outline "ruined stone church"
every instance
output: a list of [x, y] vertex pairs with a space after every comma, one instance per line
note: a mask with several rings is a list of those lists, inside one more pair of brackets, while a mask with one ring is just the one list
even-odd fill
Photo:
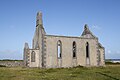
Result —
[[40, 12], [37, 13], [36, 22], [36, 28], [32, 43], [32, 48], [29, 48], [28, 43], [25, 43], [24, 52], [24, 65], [28, 67], [32, 67], [49, 68], [55, 68], [68, 67], [83, 66], [104, 66], [105, 64], [105, 51], [104, 47], [100, 44], [97, 37], [91, 32], [86, 24], [85, 23], [84, 30], [81, 36], [76, 37], [72, 36], [66, 36], [52, 35], [46, 34], [44, 27], [43, 28], [42, 13]]

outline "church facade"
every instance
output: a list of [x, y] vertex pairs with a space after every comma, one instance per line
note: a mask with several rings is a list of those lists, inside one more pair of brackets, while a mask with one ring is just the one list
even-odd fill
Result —
[[27, 67], [32, 67], [49, 68], [55, 68], [68, 67], [83, 66], [104, 66], [105, 64], [105, 48], [99, 43], [98, 38], [94, 35], [93, 34], [89, 29], [87, 25], [85, 23], [84, 30], [81, 36], [76, 37], [72, 36], [66, 36], [50, 35], [46, 34], [46, 33], [43, 26], [42, 17], [42, 13], [40, 12], [37, 13], [36, 22], [36, 28], [32, 43], [32, 48], [29, 48], [28, 43], [25, 43], [24, 52], [24, 65]]

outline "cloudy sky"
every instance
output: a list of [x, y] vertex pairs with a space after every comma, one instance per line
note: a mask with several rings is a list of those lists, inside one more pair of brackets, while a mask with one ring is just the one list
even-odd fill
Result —
[[83, 30], [84, 24], [88, 24], [89, 27], [92, 32], [98, 37], [99, 37], [99, 40], [105, 48], [106, 52], [106, 58], [120, 58], [120, 46], [119, 48], [120, 42], [120, 0], [0, 0], [0, 59], [21, 59], [23, 58], [23, 54], [24, 42], [28, 42], [30, 47], [31, 47], [33, 35], [34, 35], [36, 20], [36, 15], [38, 11], [42, 11], [43, 15], [43, 21], [44, 27], [48, 35], [49, 34], [63, 35], [70, 36], [80, 36]]

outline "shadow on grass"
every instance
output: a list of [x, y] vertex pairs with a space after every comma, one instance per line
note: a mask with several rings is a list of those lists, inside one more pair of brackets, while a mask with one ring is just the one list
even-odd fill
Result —
[[109, 75], [105, 74], [106, 73], [96, 72], [97, 73], [101, 75], [103, 75], [112, 79], [116, 80], [120, 80], [120, 79], [118, 79]]
[[0, 65], [0, 67], [7, 67], [4, 65]]

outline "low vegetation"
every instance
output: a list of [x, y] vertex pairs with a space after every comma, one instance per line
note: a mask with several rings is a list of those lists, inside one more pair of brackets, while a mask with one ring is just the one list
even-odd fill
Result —
[[51, 69], [53, 68], [49, 69], [44, 69], [34, 68], [30, 68], [14, 67], [0, 67], [0, 80], [120, 80], [120, 65], [115, 66], [117, 65], [112, 66], [114, 65], [109, 66], [111, 65], [104, 67], [88, 67], [90, 68], [83, 67], [79, 67], [81, 66], [74, 68], [63, 68]]
[[0, 65], [0, 67], [7, 67], [4, 65]]
[[16, 60], [6, 59], [2, 59], [4, 60], [0, 60], [1, 61], [24, 61], [22, 60]]
[[109, 65], [120, 65], [120, 63], [118, 62], [115, 63], [111, 62], [107, 62], [104, 64]]

